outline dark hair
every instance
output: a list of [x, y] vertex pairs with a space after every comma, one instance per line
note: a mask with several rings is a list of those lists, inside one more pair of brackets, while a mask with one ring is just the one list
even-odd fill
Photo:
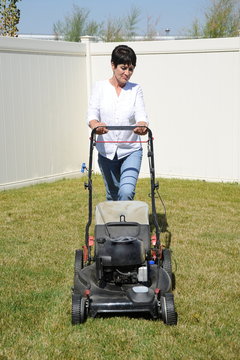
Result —
[[111, 61], [114, 65], [116, 67], [120, 64], [124, 64], [136, 66], [136, 55], [133, 49], [129, 47], [126, 45], [119, 45], [112, 51]]

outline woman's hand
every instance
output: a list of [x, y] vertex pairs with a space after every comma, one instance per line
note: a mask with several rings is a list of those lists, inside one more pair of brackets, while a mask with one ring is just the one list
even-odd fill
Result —
[[105, 127], [108, 126], [104, 123], [100, 122], [96, 120], [92, 120], [89, 122], [89, 126], [92, 130], [96, 128], [96, 127], [100, 127], [96, 130], [96, 134], [100, 135], [104, 134], [108, 132], [108, 129]]
[[[142, 121], [143, 122], [137, 122], [135, 126], [138, 126], [133, 130], [134, 132], [135, 133], [139, 135], [144, 135], [149, 131], [147, 130], [148, 124], [146, 122]], [[140, 127], [140, 126], [144, 126], [145, 127]]]

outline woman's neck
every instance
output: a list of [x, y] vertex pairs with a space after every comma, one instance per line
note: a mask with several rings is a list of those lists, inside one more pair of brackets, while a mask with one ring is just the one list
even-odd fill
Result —
[[122, 88], [126, 85], [124, 84], [120, 84], [114, 76], [113, 77], [109, 79], [110, 84], [114, 87], [118, 95], [120, 95]]
[[123, 88], [125, 85], [126, 84], [121, 84], [120, 81], [119, 83], [115, 76], [111, 76], [113, 77], [109, 79], [111, 80], [109, 80], [112, 85], [116, 88], [121, 87], [119, 88]]

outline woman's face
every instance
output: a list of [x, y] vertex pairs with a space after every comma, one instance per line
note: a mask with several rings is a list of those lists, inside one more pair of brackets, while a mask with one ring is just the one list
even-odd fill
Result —
[[112, 64], [113, 74], [115, 78], [120, 86], [123, 86], [128, 82], [132, 75], [134, 70], [134, 66], [133, 65], [121, 64], [117, 65], [117, 67], [116, 68], [112, 62]]

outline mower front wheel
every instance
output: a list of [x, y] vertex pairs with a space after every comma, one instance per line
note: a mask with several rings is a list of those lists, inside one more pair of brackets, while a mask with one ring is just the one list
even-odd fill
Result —
[[73, 294], [72, 297], [72, 325], [76, 325], [81, 324], [85, 322], [87, 318], [87, 299], [79, 294]]
[[161, 317], [163, 321], [166, 325], [176, 325], [177, 323], [177, 313], [175, 312], [174, 297], [172, 293], [167, 293], [160, 297], [161, 311]]

